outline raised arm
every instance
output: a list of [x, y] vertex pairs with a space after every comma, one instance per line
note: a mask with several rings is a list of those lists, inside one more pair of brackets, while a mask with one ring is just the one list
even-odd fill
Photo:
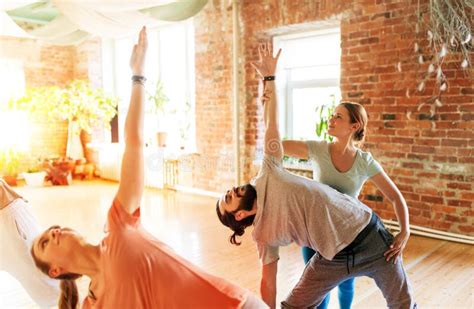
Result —
[[308, 154], [308, 147], [305, 141], [291, 140], [283, 140], [282, 143], [285, 157], [286, 156], [292, 157], [294, 158], [303, 159], [307, 160], [309, 155]]
[[143, 27], [139, 35], [138, 43], [134, 46], [130, 61], [130, 65], [134, 79], [132, 86], [130, 104], [125, 123], [125, 149], [122, 161], [120, 183], [116, 198], [125, 211], [131, 214], [138, 208], [142, 197], [144, 186], [144, 156], [143, 152], [144, 142], [143, 134], [144, 120], [144, 102], [145, 90], [143, 77], [145, 60], [147, 47], [147, 36], [145, 27]]
[[263, 86], [264, 92], [262, 100], [264, 104], [264, 122], [266, 127], [264, 141], [264, 153], [271, 155], [280, 160], [283, 158], [283, 149], [280, 135], [278, 127], [278, 109], [275, 88], [275, 74], [276, 66], [281, 52], [281, 48], [275, 57], [272, 56], [272, 52], [269, 44], [263, 44], [259, 46], [259, 52], [260, 60], [256, 63], [251, 63], [259, 75], [263, 80], [264, 85]]

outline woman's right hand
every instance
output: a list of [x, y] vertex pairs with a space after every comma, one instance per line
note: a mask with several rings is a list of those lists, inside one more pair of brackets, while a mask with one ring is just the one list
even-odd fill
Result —
[[256, 70], [259, 75], [263, 78], [267, 76], [274, 76], [275, 74], [277, 63], [281, 52], [281, 48], [275, 57], [273, 57], [271, 48], [269, 43], [264, 44], [259, 44], [259, 61], [255, 63], [251, 61], [251, 64]]
[[148, 46], [146, 27], [144, 26], [140, 32], [139, 36], [138, 43], [134, 45], [132, 53], [130, 60], [130, 66], [133, 75], [137, 75], [142, 76], [144, 75], [144, 68], [147, 48]]

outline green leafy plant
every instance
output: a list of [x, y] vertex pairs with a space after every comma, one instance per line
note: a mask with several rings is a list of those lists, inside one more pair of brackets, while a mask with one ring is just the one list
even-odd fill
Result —
[[92, 88], [89, 82], [81, 80], [74, 80], [62, 88], [55, 86], [32, 88], [27, 89], [25, 95], [18, 99], [13, 99], [9, 101], [9, 109], [25, 110], [32, 114], [41, 113], [46, 115], [50, 118], [57, 118], [69, 121], [77, 121], [80, 129], [90, 133], [93, 127], [98, 126], [102, 126], [106, 128], [110, 128], [110, 122], [117, 112], [116, 108], [118, 102], [118, 98], [105, 93], [103, 89], [97, 88]]
[[21, 154], [17, 151], [11, 148], [0, 151], [0, 174], [11, 176], [15, 176], [17, 175], [20, 164], [20, 160]]
[[323, 139], [328, 141], [332, 141], [333, 138], [329, 135], [327, 134], [328, 126], [329, 119], [330, 119], [334, 111], [336, 106], [335, 97], [334, 95], [330, 95], [330, 102], [326, 104], [321, 105], [316, 108], [316, 113], [319, 113], [319, 120], [317, 121], [315, 126], [316, 128], [315, 132], [317, 136]]
[[166, 96], [162, 82], [159, 79], [156, 83], [155, 91], [152, 93], [148, 92], [147, 91], [148, 101], [153, 102], [151, 103], [149, 112], [156, 115], [162, 115], [164, 114], [166, 110], [166, 106], [170, 99]]
[[43, 165], [43, 161], [40, 156], [35, 162], [37, 162], [29, 166], [27, 170], [27, 173], [35, 173], [40, 172], [44, 170]]

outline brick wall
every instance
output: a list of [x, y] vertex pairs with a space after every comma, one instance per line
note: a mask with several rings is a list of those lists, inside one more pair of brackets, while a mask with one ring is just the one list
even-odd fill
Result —
[[214, 191], [224, 189], [223, 185], [232, 184], [234, 177], [234, 167], [232, 123], [232, 33], [232, 12], [228, 10], [226, 1], [210, 1], [205, 9], [195, 19], [195, 36], [196, 44], [195, 48], [196, 80], [196, 138], [197, 148], [200, 155], [195, 158], [192, 171], [193, 185], [199, 188]]
[[[37, 40], [0, 37], [0, 57], [15, 60], [22, 62], [24, 70], [26, 87], [55, 86], [62, 86], [74, 79], [89, 79], [96, 86], [100, 86], [102, 82], [100, 44], [99, 40], [88, 41], [78, 46], [55, 46]], [[64, 156], [66, 152], [68, 130], [66, 121], [51, 121], [39, 115], [30, 118], [30, 152], [22, 157], [19, 172], [26, 170], [33, 165], [38, 157]], [[107, 140], [108, 135], [102, 130], [96, 129], [93, 135], [93, 141], [102, 141]]]
[[[75, 51], [73, 47], [63, 47], [53, 46], [34, 40], [3, 37], [0, 40], [0, 57], [9, 59], [19, 61], [23, 64], [26, 87], [35, 87], [53, 85], [61, 86], [68, 82], [72, 78], [74, 69], [72, 60], [74, 57]], [[63, 155], [66, 151], [67, 129], [67, 123], [63, 122], [51, 123], [43, 117], [36, 115], [30, 119], [30, 152], [22, 157], [19, 172], [24, 171], [33, 165], [38, 157], [44, 157], [54, 155]]]
[[[449, 54], [444, 66], [450, 87], [442, 99], [444, 105], [437, 109], [436, 116], [430, 119], [428, 106], [417, 112], [418, 104], [428, 98], [435, 85], [429, 82], [424, 93], [416, 93], [416, 79], [425, 68], [417, 66], [411, 51], [414, 36], [416, 1], [345, 1], [341, 0], [327, 1], [290, 1], [262, 0], [242, 2], [239, 21], [241, 36], [241, 83], [245, 89], [240, 92], [242, 111], [241, 124], [244, 128], [241, 137], [243, 178], [246, 182], [256, 173], [252, 162], [255, 151], [262, 148], [262, 136], [261, 110], [255, 103], [257, 88], [254, 73], [248, 62], [257, 60], [255, 45], [270, 39], [274, 34], [311, 29], [316, 23], [332, 17], [338, 18], [341, 22], [342, 57], [341, 62], [341, 89], [343, 99], [361, 102], [369, 112], [368, 136], [364, 148], [372, 153], [401, 190], [409, 205], [412, 224], [463, 234], [474, 235], [473, 216], [474, 151], [473, 114], [474, 108], [473, 71], [468, 75], [458, 69], [459, 57]], [[220, 152], [232, 153], [232, 118], [231, 93], [232, 59], [231, 11], [226, 8], [228, 1], [213, 0], [196, 18], [196, 102], [198, 151], [215, 164], [210, 168], [195, 168], [194, 173], [194, 185], [206, 190], [221, 191], [234, 184], [233, 170], [220, 165]], [[367, 183], [360, 197], [385, 219], [396, 218], [392, 207], [375, 187]], [[397, 72], [396, 63], [402, 60], [402, 72]], [[406, 87], [412, 89], [410, 98], [406, 97]], [[406, 113], [411, 112], [411, 121]]]

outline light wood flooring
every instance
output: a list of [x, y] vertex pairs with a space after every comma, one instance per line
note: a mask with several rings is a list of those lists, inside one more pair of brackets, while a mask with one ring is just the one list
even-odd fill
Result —
[[[221, 276], [253, 291], [258, 294], [260, 267], [256, 250], [251, 238], [251, 231], [247, 232], [240, 247], [233, 246], [228, 241], [230, 231], [218, 222], [215, 212], [215, 199], [213, 198], [170, 191], [147, 189], [144, 196], [142, 210], [142, 221], [145, 227], [158, 238], [167, 243], [181, 255], [214, 275]], [[474, 282], [474, 246], [416, 236], [412, 236], [405, 251], [404, 260], [406, 268], [413, 285], [417, 302], [420, 308], [473, 308]], [[20, 187], [16, 189], [29, 200], [33, 211], [42, 226], [47, 227], [54, 224], [71, 227], [81, 232], [91, 243], [98, 243], [103, 236], [102, 232], [106, 214], [117, 188], [117, 183], [101, 181], [76, 181], [72, 186], [34, 188]], [[299, 278], [304, 267], [299, 247], [292, 245], [281, 250], [278, 279], [278, 300], [283, 299]], [[16, 280], [4, 272], [0, 272], [0, 308], [37, 308]], [[380, 292], [370, 278], [357, 278], [353, 308], [385, 308], [385, 302]], [[79, 283], [81, 298], [85, 295], [89, 281], [83, 277]], [[333, 290], [330, 308], [338, 308], [336, 296]]]

